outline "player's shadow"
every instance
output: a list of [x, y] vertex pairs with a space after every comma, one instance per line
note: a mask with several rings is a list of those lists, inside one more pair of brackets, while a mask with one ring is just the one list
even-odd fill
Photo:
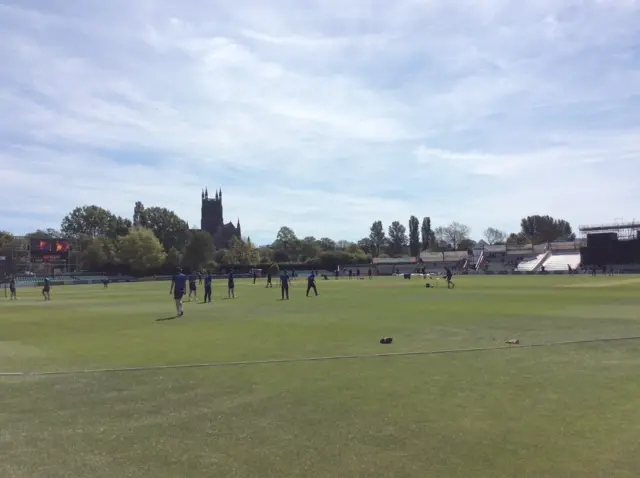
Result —
[[180, 318], [177, 316], [173, 316], [169, 317], [156, 319], [156, 322], [169, 321], [174, 320]]

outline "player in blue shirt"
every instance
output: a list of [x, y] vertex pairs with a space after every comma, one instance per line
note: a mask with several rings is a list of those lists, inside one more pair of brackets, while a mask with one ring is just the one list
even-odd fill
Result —
[[197, 274], [193, 271], [189, 276], [189, 294], [188, 299], [190, 303], [192, 300], [192, 296], [193, 294], [193, 298], [197, 301], [197, 285], [196, 287]]
[[45, 277], [44, 281], [44, 285], [42, 290], [42, 294], [44, 298], [45, 302], [47, 300], [51, 300], [50, 293], [51, 284], [51, 280], [47, 277]]
[[235, 298], [235, 293], [234, 291], [235, 287], [234, 276], [232, 271], [229, 271], [228, 276], [228, 297], [231, 298]]
[[280, 277], [281, 292], [282, 296], [281, 296], [284, 301], [286, 296], [286, 300], [289, 300], [289, 286], [290, 278], [285, 270]]
[[10, 300], [17, 300], [17, 296], [16, 283], [15, 278], [12, 277], [10, 280], [9, 284], [10, 292]]
[[172, 280], [170, 291], [170, 294], [173, 294], [175, 301], [177, 316], [183, 316], [183, 304], [182, 300], [184, 295], [185, 295], [187, 278], [182, 272], [180, 268], [175, 275]]
[[212, 290], [212, 275], [210, 271], [208, 271], [204, 279], [204, 302], [211, 302]]
[[309, 293], [312, 289], [317, 297], [319, 295], [315, 282], [315, 277], [313, 273], [310, 273], [307, 278], [308, 282], [306, 294], [307, 298], [309, 295]]

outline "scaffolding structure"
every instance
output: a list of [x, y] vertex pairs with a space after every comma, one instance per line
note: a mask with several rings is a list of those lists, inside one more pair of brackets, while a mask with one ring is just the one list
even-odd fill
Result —
[[581, 237], [585, 237], [590, 234], [616, 233], [619, 240], [630, 240], [639, 238], [640, 225], [640, 221], [634, 220], [630, 222], [623, 222], [607, 224], [591, 225], [579, 226], [579, 230]]

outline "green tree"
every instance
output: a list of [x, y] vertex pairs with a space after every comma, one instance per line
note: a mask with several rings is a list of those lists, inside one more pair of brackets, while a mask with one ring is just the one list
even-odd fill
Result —
[[300, 254], [303, 261], [317, 257], [320, 252], [317, 240], [313, 236], [308, 236], [303, 239], [300, 244]]
[[476, 245], [476, 242], [471, 239], [467, 238], [465, 238], [460, 241], [457, 246], [457, 250], [460, 251], [469, 251], [473, 249]]
[[526, 244], [529, 242], [526, 236], [522, 233], [512, 233], [507, 237], [506, 241], [506, 245], [516, 245], [521, 246]]
[[421, 246], [423, 251], [430, 249], [433, 244], [433, 238], [434, 234], [431, 228], [431, 221], [430, 217], [424, 217], [422, 222], [421, 229]]
[[410, 254], [413, 258], [419, 256], [421, 247], [420, 234], [420, 225], [419, 221], [416, 217], [412, 215], [409, 220], [409, 240]]
[[172, 247], [168, 252], [165, 260], [165, 264], [170, 267], [174, 268], [178, 267], [182, 265], [182, 256], [181, 252], [174, 247]]
[[389, 241], [389, 249], [390, 253], [395, 254], [401, 254], [404, 250], [408, 243], [406, 232], [406, 228], [398, 221], [393, 221], [388, 229]]
[[324, 251], [336, 250], [336, 245], [335, 241], [329, 238], [325, 237], [322, 237], [318, 242], [319, 247]]
[[372, 247], [372, 255], [377, 258], [380, 254], [382, 249], [386, 244], [386, 238], [384, 229], [381, 221], [375, 221], [372, 225], [370, 229], [369, 239], [370, 239]]
[[[182, 260], [183, 264], [193, 270], [200, 270], [209, 262], [213, 259], [214, 244], [212, 236], [206, 231], [198, 230], [194, 230], [189, 232], [189, 238]], [[174, 246], [170, 250], [177, 250]]]
[[83, 245], [83, 250], [81, 254], [81, 259], [84, 269], [97, 272], [104, 268], [107, 264], [116, 264], [118, 260], [118, 252], [116, 242], [111, 238], [104, 236], [90, 237]]
[[0, 231], [0, 250], [1, 250], [9, 246], [10, 246], [14, 239], [14, 235], [6, 231]]
[[495, 228], [489, 227], [484, 232], [484, 237], [488, 244], [492, 245], [495, 244], [500, 244], [505, 243], [507, 236], [508, 235], [504, 232]]
[[44, 230], [39, 229], [33, 232], [27, 233], [24, 237], [47, 238], [55, 239], [63, 237], [63, 234], [59, 231], [52, 228], [48, 228]]
[[444, 238], [447, 243], [455, 250], [462, 241], [469, 238], [470, 232], [470, 228], [467, 226], [454, 221], [451, 224], [444, 228]]
[[370, 238], [366, 237], [361, 239], [357, 242], [357, 244], [358, 248], [362, 250], [365, 254], [372, 254], [374, 248]]
[[134, 206], [133, 223], [134, 226], [144, 227], [148, 227], [148, 221], [146, 217], [145, 210], [143, 203], [139, 201], [137, 201]]
[[63, 218], [61, 225], [61, 232], [64, 236], [77, 238], [85, 236], [92, 237], [109, 235], [111, 226], [113, 225], [113, 214], [109, 211], [95, 205], [77, 207]]
[[575, 240], [575, 235], [572, 231], [570, 223], [562, 219], [555, 219], [550, 216], [533, 215], [521, 219], [521, 232], [533, 245], [538, 244], [556, 241], [557, 240]]
[[139, 273], [159, 268], [165, 261], [166, 255], [162, 245], [151, 229], [136, 227], [131, 229], [127, 235], [119, 238], [119, 257], [121, 262], [127, 265], [134, 271]]
[[174, 212], [166, 208], [154, 207], [144, 209], [144, 219], [147, 223], [146, 227], [152, 230], [163, 246], [165, 251], [167, 251], [174, 247], [180, 251], [185, 251], [189, 238], [189, 228], [187, 222], [182, 219]]

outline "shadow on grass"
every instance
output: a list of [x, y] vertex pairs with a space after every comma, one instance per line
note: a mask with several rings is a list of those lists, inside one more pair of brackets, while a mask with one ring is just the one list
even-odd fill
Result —
[[156, 318], [156, 322], [169, 321], [174, 320], [179, 318], [179, 316], [172, 316], [170, 317], [163, 318], [157, 319]]

